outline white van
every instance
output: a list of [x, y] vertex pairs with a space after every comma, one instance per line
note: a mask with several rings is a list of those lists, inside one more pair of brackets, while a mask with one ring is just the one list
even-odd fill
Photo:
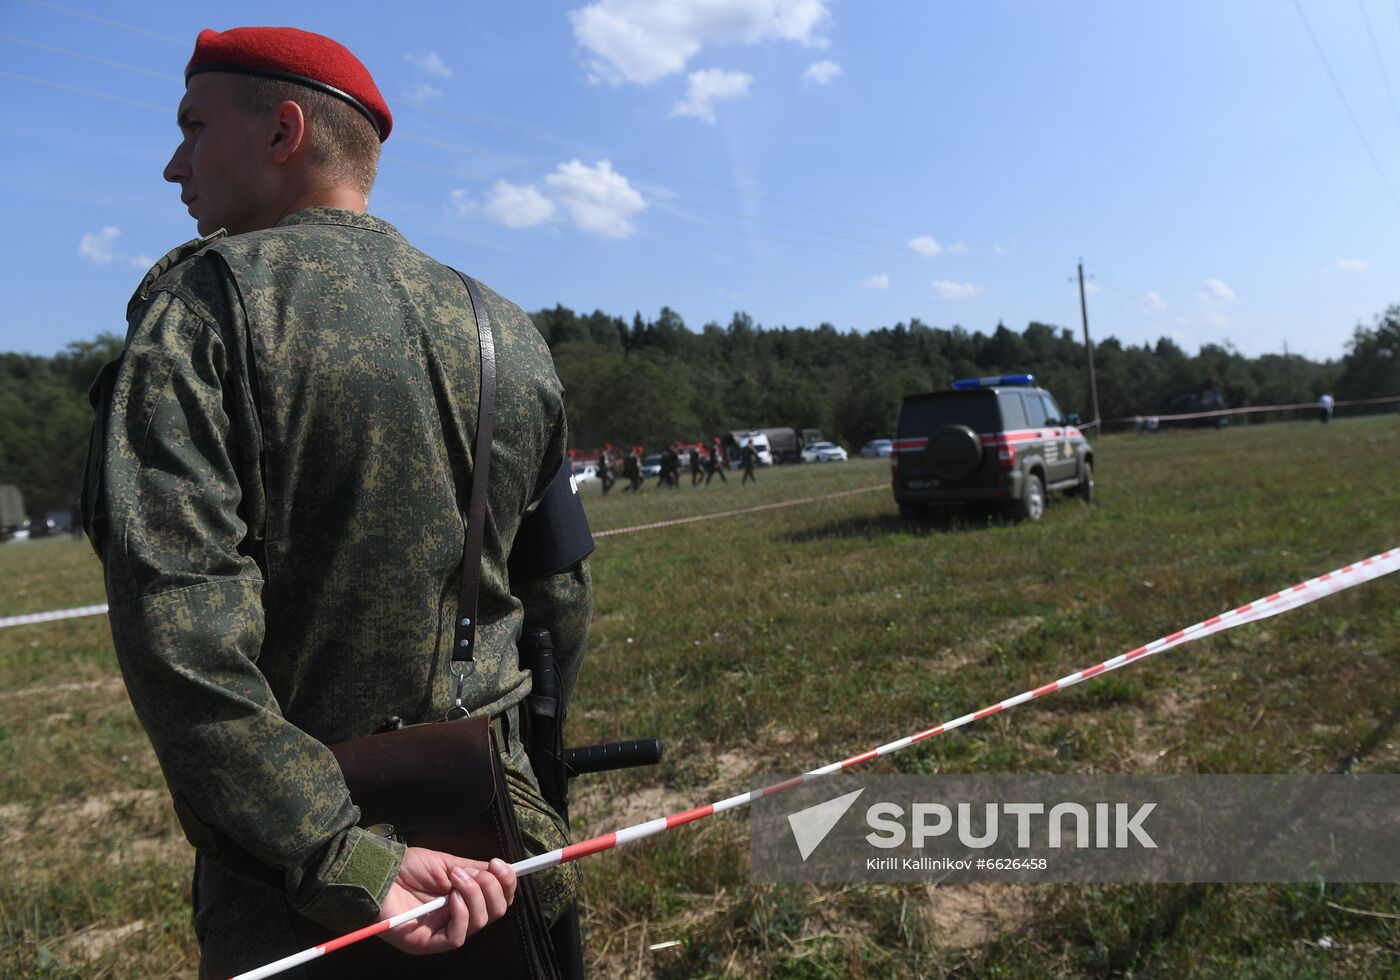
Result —
[[760, 431], [756, 430], [744, 433], [737, 432], [733, 433], [740, 454], [735, 463], [735, 468], [742, 467], [742, 453], [745, 446], [749, 445], [751, 440], [753, 446], [756, 451], [759, 464], [763, 466], [772, 466], [774, 461], [770, 443], [767, 435]]

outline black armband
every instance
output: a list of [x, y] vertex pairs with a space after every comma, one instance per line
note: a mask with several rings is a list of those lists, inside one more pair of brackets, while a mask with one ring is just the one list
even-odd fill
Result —
[[517, 582], [528, 581], [560, 573], [576, 565], [590, 554], [595, 546], [569, 464], [566, 460], [535, 511], [522, 522], [513, 544], [508, 560], [510, 580]]

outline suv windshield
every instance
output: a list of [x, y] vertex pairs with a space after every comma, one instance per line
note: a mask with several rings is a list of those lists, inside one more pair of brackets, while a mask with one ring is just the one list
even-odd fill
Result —
[[1001, 426], [995, 396], [991, 390], [968, 392], [949, 392], [905, 400], [899, 419], [899, 437], [927, 436], [946, 424], [965, 425], [980, 433], [996, 432]]

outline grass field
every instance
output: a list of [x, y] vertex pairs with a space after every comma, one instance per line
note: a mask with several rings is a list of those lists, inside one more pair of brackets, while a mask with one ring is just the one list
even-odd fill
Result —
[[[1039, 525], [967, 523], [942, 532], [912, 529], [897, 520], [883, 460], [760, 471], [758, 486], [722, 485], [601, 497], [596, 484], [584, 489], [594, 531], [872, 487], [876, 490], [732, 517], [601, 538], [593, 560], [598, 602], [589, 657], [571, 715], [573, 744], [655, 734], [667, 743], [663, 766], [588, 778], [575, 786], [575, 830], [588, 836], [742, 791], [759, 772], [806, 770], [1017, 693], [1313, 575], [1400, 544], [1400, 420], [1383, 417], [1097, 440], [1099, 502], [1054, 501]], [[1357, 976], [1400, 975], [1400, 886], [776, 886], [749, 882], [746, 815], [742, 810], [586, 860], [585, 943], [596, 976]], [[122, 689], [102, 616], [0, 630], [1, 975], [193, 975], [197, 961], [185, 907], [190, 852], [180, 836], [153, 756]], [[1400, 772], [1400, 577], [1391, 577], [1151, 659], [870, 764], [886, 772]], [[37, 541], [0, 546], [0, 616], [102, 602], [99, 566], [81, 542]]]

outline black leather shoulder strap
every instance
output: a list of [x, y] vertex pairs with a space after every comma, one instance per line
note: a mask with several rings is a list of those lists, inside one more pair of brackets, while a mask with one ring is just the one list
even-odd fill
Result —
[[493, 334], [485, 301], [475, 280], [453, 268], [467, 289], [475, 315], [481, 355], [480, 401], [477, 430], [473, 451], [473, 474], [469, 500], [461, 586], [452, 657], [453, 662], [472, 661], [474, 657], [478, 597], [481, 574], [481, 553], [488, 488], [492, 437], [496, 407], [496, 366]]

